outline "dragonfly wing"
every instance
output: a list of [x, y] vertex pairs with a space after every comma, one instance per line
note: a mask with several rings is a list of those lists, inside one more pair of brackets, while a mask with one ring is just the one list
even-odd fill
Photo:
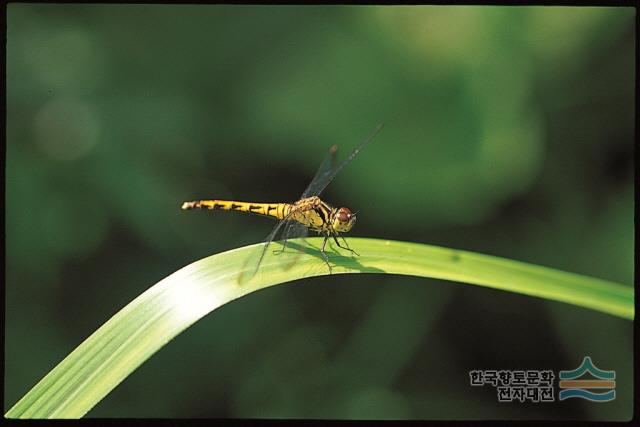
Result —
[[335, 161], [335, 156], [337, 149], [335, 145], [331, 147], [329, 153], [325, 158], [314, 178], [309, 185], [303, 194], [302, 198], [313, 196], [318, 196], [331, 182], [335, 177], [347, 164], [351, 162], [364, 146], [368, 144], [377, 134], [382, 128], [384, 124], [379, 124], [369, 135], [344, 161], [337, 165]]
[[322, 184], [323, 178], [327, 176], [333, 169], [335, 169], [337, 157], [337, 146], [333, 145], [329, 150], [323, 161], [319, 167], [314, 177], [308, 186], [302, 194], [300, 200], [313, 195], [317, 187]]
[[293, 212], [285, 218], [279, 221], [269, 234], [263, 241], [264, 245], [260, 251], [259, 256], [255, 257], [250, 257], [245, 264], [244, 270], [248, 273], [249, 278], [254, 276], [258, 270], [263, 260], [267, 250], [280, 231], [282, 230], [282, 236], [284, 240], [299, 237], [305, 237], [308, 231], [307, 227], [295, 221], [289, 219]]
[[282, 239], [285, 240], [296, 238], [306, 237], [308, 234], [308, 228], [305, 226], [295, 221], [289, 221], [282, 235]]
[[[307, 188], [302, 194], [301, 199], [312, 196], [317, 196], [326, 188], [340, 171], [358, 154], [361, 149], [373, 139], [382, 128], [383, 124], [379, 124], [371, 133], [343, 162], [337, 165], [336, 158], [337, 147], [335, 145], [330, 148], [329, 152], [321, 164], [313, 179]], [[268, 248], [280, 230], [284, 227], [283, 236], [285, 240], [297, 237], [302, 237], [306, 236], [308, 232], [308, 228], [298, 222], [289, 220], [292, 211], [289, 216], [280, 221], [273, 229], [264, 241], [264, 245], [260, 251], [259, 256], [249, 258], [250, 262], [256, 261], [254, 265], [248, 268], [245, 265], [245, 272], [249, 272], [249, 277], [254, 277], [260, 266]], [[241, 276], [240, 281], [244, 281]]]
[[259, 268], [266, 253], [268, 247], [282, 227], [289, 222], [285, 219], [279, 221], [269, 234], [263, 241], [264, 245], [260, 251], [259, 256], [251, 256], [245, 261], [244, 272], [240, 278], [241, 282], [245, 278], [244, 274], [247, 274], [246, 278], [248, 279], [254, 276]]

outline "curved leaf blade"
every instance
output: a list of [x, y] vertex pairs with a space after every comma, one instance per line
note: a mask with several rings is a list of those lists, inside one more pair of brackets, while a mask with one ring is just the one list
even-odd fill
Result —
[[[262, 243], [210, 256], [186, 266], [157, 283], [135, 299], [105, 323], [63, 360], [5, 414], [10, 418], [76, 418], [84, 415], [134, 370], [172, 339], [199, 319], [220, 306], [244, 295], [273, 285], [303, 278], [328, 274], [328, 269], [319, 252], [321, 237], [287, 242], [290, 249], [277, 255], [268, 252], [257, 274], [248, 278], [246, 258], [259, 253]], [[361, 255], [357, 257], [328, 252], [335, 273], [382, 273], [430, 277], [474, 284], [581, 306], [631, 320], [634, 316], [634, 291], [632, 287], [603, 280], [491, 256], [421, 244], [362, 238], [349, 238], [349, 245]]]

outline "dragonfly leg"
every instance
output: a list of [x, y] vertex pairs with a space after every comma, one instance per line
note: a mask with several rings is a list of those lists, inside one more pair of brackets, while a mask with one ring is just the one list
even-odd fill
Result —
[[286, 237], [283, 241], [283, 247], [280, 249], [276, 249], [272, 251], [274, 255], [275, 254], [279, 254], [285, 251], [287, 242], [287, 241]]
[[332, 268], [329, 262], [328, 257], [326, 254], [325, 250], [327, 241], [328, 241], [329, 236], [327, 235], [325, 235], [323, 242], [322, 248], [321, 249], [321, 253], [329, 269], [330, 274], [332, 274]]
[[288, 231], [291, 229], [292, 223], [288, 222], [285, 227], [285, 230], [283, 234], [284, 238], [283, 241], [283, 245], [281, 249], [279, 249], [273, 250], [273, 254], [279, 254], [284, 252], [285, 251], [288, 239], [287, 238]]
[[332, 236], [339, 248], [345, 249], [351, 252], [357, 256], [359, 256], [359, 254], [355, 251], [350, 248], [346, 240], [343, 236], [340, 235], [339, 237], [341, 237], [344, 242], [344, 244], [347, 246], [342, 246], [336, 236], [337, 235], [334, 235]]

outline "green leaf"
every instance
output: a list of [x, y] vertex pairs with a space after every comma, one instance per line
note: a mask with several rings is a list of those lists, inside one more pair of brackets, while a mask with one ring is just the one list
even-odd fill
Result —
[[[105, 323], [52, 370], [5, 414], [10, 418], [80, 418], [141, 364], [172, 339], [199, 319], [223, 304], [257, 290], [303, 278], [328, 274], [329, 270], [320, 253], [321, 238], [310, 239], [289, 241], [286, 252], [275, 254], [269, 249], [257, 274], [250, 276], [254, 265], [246, 260], [254, 259], [262, 248], [262, 244], [245, 247], [211, 256], [191, 264], [166, 277], [135, 299]], [[632, 287], [534, 265], [463, 251], [412, 243], [351, 237], [348, 244], [361, 255], [356, 257], [343, 250], [341, 254], [328, 250], [334, 273], [385, 273], [437, 278], [479, 285], [573, 304], [632, 320], [634, 316], [634, 291]]]

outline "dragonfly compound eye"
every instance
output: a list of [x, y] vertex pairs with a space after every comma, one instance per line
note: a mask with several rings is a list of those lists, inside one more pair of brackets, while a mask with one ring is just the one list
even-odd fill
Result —
[[337, 219], [341, 222], [348, 222], [351, 218], [351, 212], [348, 208], [344, 207], [338, 210], [337, 215]]
[[347, 208], [344, 207], [337, 210], [333, 218], [332, 225], [335, 231], [340, 232], [346, 232], [350, 231], [354, 224], [356, 220], [356, 216]]

